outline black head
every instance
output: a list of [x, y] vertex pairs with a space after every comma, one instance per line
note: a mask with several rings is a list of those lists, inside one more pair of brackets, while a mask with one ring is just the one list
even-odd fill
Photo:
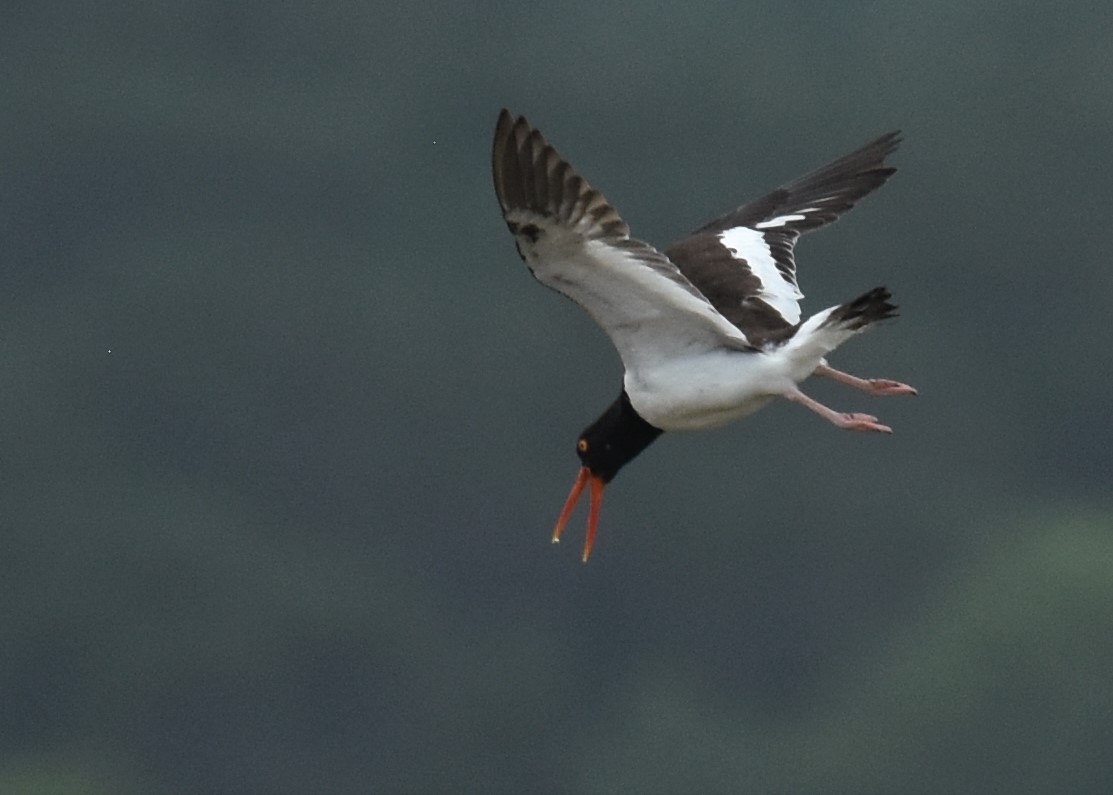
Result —
[[624, 389], [619, 397], [606, 410], [603, 414], [583, 431], [577, 443], [577, 451], [583, 466], [604, 483], [609, 483], [623, 466], [634, 458], [661, 434], [662, 430], [651, 425], [634, 410]]
[[606, 486], [623, 466], [635, 457], [663, 432], [652, 426], [634, 410], [624, 390], [599, 418], [584, 430], [577, 443], [578, 454], [582, 464], [580, 471], [558, 519], [552, 538], [554, 543], [558, 541], [569, 518], [585, 488], [590, 486], [590, 501], [587, 533], [582, 558], [585, 563], [590, 555], [596, 533], [602, 496]]

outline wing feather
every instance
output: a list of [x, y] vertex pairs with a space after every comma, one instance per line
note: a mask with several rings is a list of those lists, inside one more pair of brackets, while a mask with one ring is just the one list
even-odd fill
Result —
[[669, 258], [644, 242], [630, 238], [628, 227], [614, 208], [571, 167], [524, 117], [514, 118], [504, 109], [498, 119], [492, 150], [492, 167], [495, 189], [508, 228], [515, 237], [519, 253], [536, 279], [579, 304], [610, 337], [628, 370], [635, 370], [696, 349], [720, 347], [751, 348], [744, 333], [720, 314]]
[[744, 331], [755, 345], [791, 337], [800, 318], [799, 300], [803, 298], [797, 279], [794, 246], [800, 235], [832, 223], [869, 193], [884, 184], [896, 170], [883, 162], [899, 145], [900, 132], [891, 132], [836, 160], [757, 199], [716, 218], [666, 250], [666, 255], [728, 320]]

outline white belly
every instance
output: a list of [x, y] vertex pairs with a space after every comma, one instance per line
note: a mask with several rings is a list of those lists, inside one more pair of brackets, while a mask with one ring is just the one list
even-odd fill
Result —
[[668, 361], [650, 369], [625, 374], [625, 388], [635, 410], [649, 423], [665, 431], [709, 429], [723, 425], [757, 411], [776, 396], [783, 394], [795, 385], [797, 374], [802, 381], [814, 368], [814, 364], [803, 372], [785, 357], [774, 354], [719, 349], [690, 358]]

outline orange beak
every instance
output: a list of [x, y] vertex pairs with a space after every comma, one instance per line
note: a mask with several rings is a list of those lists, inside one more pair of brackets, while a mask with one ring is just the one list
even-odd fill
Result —
[[586, 485], [590, 484], [590, 500], [587, 532], [581, 560], [586, 563], [590, 555], [596, 534], [602, 497], [606, 484], [586, 467], [581, 467], [578, 476], [566, 501], [560, 515], [552, 536], [552, 543], [558, 543], [564, 528]]

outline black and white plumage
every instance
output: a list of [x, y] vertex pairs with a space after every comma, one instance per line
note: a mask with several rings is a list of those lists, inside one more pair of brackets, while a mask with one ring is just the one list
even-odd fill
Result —
[[523, 117], [514, 118], [504, 109], [497, 122], [492, 159], [496, 195], [521, 256], [537, 280], [577, 302], [611, 338], [626, 368], [621, 396], [579, 437], [577, 448], [583, 466], [552, 536], [555, 542], [585, 486], [592, 487], [588, 534], [583, 555], [585, 562], [593, 544], [603, 489], [615, 474], [663, 431], [713, 428], [752, 413], [777, 396], [806, 406], [838, 426], [854, 430], [892, 432], [871, 415], [839, 413], [802, 394], [797, 385], [815, 373], [878, 395], [916, 394], [912, 388], [895, 381], [858, 378], [831, 368], [824, 357], [869, 324], [895, 316], [888, 291], [881, 287], [801, 321], [794, 249], [798, 236], [832, 222], [895, 173], [883, 160], [898, 146], [899, 133], [889, 133], [830, 164], [715, 219], [662, 252], [630, 236], [629, 228], [612, 206], [573, 169]]

